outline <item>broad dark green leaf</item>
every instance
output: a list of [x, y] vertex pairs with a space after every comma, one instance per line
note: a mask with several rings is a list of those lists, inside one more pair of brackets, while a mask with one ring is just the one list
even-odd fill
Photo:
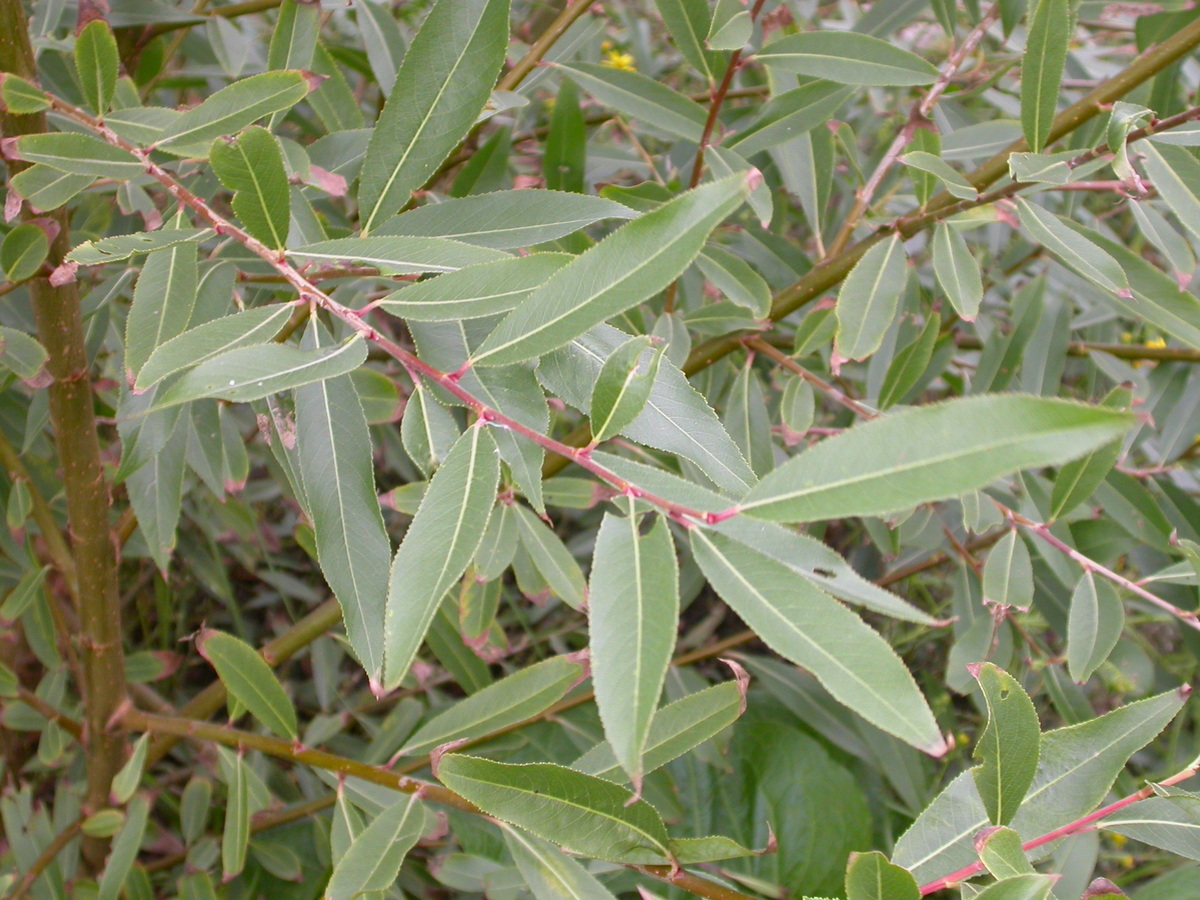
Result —
[[424, 205], [387, 221], [374, 231], [376, 236], [393, 235], [448, 238], [469, 244], [501, 250], [532, 246], [563, 237], [602, 219], [629, 219], [636, 216], [634, 210], [613, 201], [597, 197], [551, 190], [512, 190], [481, 194]]
[[1074, 13], [1068, 0], [1037, 0], [1029, 19], [1028, 36], [1021, 69], [1021, 121], [1026, 142], [1032, 151], [1040, 151], [1046, 144], [1054, 117], [1069, 43], [1073, 27]]
[[673, 540], [663, 518], [656, 515], [650, 529], [643, 532], [641, 517], [633, 515], [632, 502], [625, 516], [606, 515], [598, 532], [589, 585], [589, 632], [595, 697], [608, 742], [635, 787], [640, 787], [644, 771], [642, 760], [674, 647], [679, 609], [678, 567]]
[[216, 138], [236, 133], [264, 117], [289, 109], [305, 97], [319, 83], [309, 73], [289, 70], [266, 72], [248, 77], [223, 88], [177, 118], [159, 137], [154, 146], [178, 156], [205, 157]]
[[23, 223], [16, 226], [7, 233], [0, 244], [0, 265], [3, 269], [5, 279], [11, 283], [20, 283], [34, 276], [42, 266], [49, 254], [50, 244], [46, 231], [34, 223]]
[[838, 325], [836, 352], [843, 359], [862, 360], [879, 349], [885, 333], [892, 324], [907, 278], [906, 256], [902, 242], [897, 235], [871, 247], [854, 266], [839, 291], [836, 312]]
[[492, 816], [581, 855], [614, 862], [662, 864], [668, 857], [666, 828], [657, 810], [622, 786], [560, 766], [544, 763], [515, 765], [459, 755], [443, 756], [434, 775], [444, 784]]
[[214, 668], [231, 695], [262, 723], [280, 736], [295, 739], [298, 735], [296, 714], [291, 702], [270, 668], [257, 651], [237, 637], [210, 629], [201, 634], [197, 642], [197, 649]]
[[787, 72], [824, 79], [841, 84], [871, 86], [903, 86], [931, 84], [937, 77], [937, 69], [927, 61], [882, 39], [864, 34], [826, 30], [789, 35], [767, 45], [754, 57], [763, 63]]
[[512, 258], [509, 254], [448, 239], [435, 237], [391, 236], [366, 238], [342, 238], [325, 241], [289, 250], [289, 256], [326, 262], [334, 265], [352, 262], [377, 267], [385, 274], [410, 274], [451, 272], [467, 266]]
[[119, 73], [120, 59], [116, 40], [107, 22], [100, 18], [90, 21], [77, 35], [75, 43], [75, 67], [81, 90], [88, 108], [101, 117], [107, 112], [114, 94]]
[[750, 178], [741, 173], [690, 191], [626, 225], [558, 271], [500, 323], [475, 354], [475, 364], [493, 366], [517, 363], [542, 355], [563, 346], [596, 325], [632, 307], [665, 288], [698, 255], [710, 231], [735, 210], [748, 194]]
[[1107, 660], [1123, 631], [1125, 619], [1123, 603], [1113, 586], [1107, 581], [1097, 582], [1090, 572], [1085, 572], [1071, 596], [1067, 633], [1067, 663], [1072, 679], [1081, 684], [1087, 681], [1099, 666]]
[[138, 372], [134, 385], [135, 391], [144, 391], [168, 376], [241, 346], [252, 344], [261, 344], [278, 333], [293, 314], [293, 307], [285, 303], [249, 309], [213, 320], [186, 331], [155, 347]]
[[287, 240], [290, 217], [290, 189], [279, 142], [268, 130], [253, 125], [232, 139], [219, 138], [213, 143], [210, 153], [210, 164], [223, 185], [234, 192], [232, 210], [250, 234], [271, 248], [282, 249]]
[[1034, 705], [1018, 681], [991, 662], [971, 667], [971, 673], [978, 681], [984, 697], [988, 715], [987, 726], [978, 741], [973, 755], [981, 763], [971, 771], [992, 825], [1005, 825], [1012, 820], [1033, 780], [1038, 764], [1040, 745], [1040, 725]]
[[128, 380], [134, 381], [151, 354], [168, 341], [184, 333], [191, 319], [197, 295], [198, 277], [197, 246], [190, 242], [182, 242], [150, 254], [144, 262], [136, 284], [126, 324], [125, 339], [125, 368]]
[[697, 143], [702, 135], [707, 117], [704, 107], [647, 75], [603, 65], [579, 62], [558, 65], [572, 80], [602, 103], [656, 131], [663, 131]]
[[921, 893], [913, 876], [906, 870], [890, 863], [882, 853], [875, 851], [863, 853], [851, 853], [846, 874], [846, 900], [919, 900]]
[[[1089, 721], [1044, 733], [1037, 772], [1021, 807], [1010, 826], [1026, 840], [1051, 831], [1093, 811], [1102, 802], [1129, 758], [1158, 734], [1182, 707], [1186, 698], [1181, 691], [1169, 691], [1149, 699], [1131, 703]], [[990, 822], [970, 773], [964, 772], [952, 781], [924, 811], [897, 843], [892, 861], [912, 871], [918, 881], [930, 880], [975, 862], [978, 858], [973, 842], [975, 835]]]
[[142, 173], [144, 168], [140, 161], [126, 151], [89, 135], [76, 133], [49, 133], [22, 136], [15, 140], [14, 149], [17, 158], [33, 163], [40, 163], [69, 174], [122, 180], [134, 177]]
[[323, 896], [329, 900], [353, 900], [370, 891], [384, 891], [391, 887], [395, 881], [405, 857], [420, 837], [426, 826], [426, 810], [414, 794], [402, 798], [381, 813], [356, 837], [337, 862]]
[[493, 507], [499, 479], [499, 464], [496, 445], [486, 428], [476, 426], [468, 429], [455, 444], [431, 482], [392, 563], [385, 617], [383, 687], [390, 690], [406, 675], [445, 594], [462, 575], [478, 547]]
[[335, 345], [313, 350], [304, 350], [295, 346], [273, 343], [244, 346], [210, 358], [175, 381], [155, 400], [154, 408], [164, 408], [204, 397], [214, 397], [234, 402], [245, 402], [350, 372], [366, 361], [367, 348], [362, 338], [355, 335]]
[[693, 527], [690, 534], [693, 554], [712, 587], [767, 644], [786, 658], [810, 671], [838, 700], [881, 729], [930, 754], [940, 755], [946, 751], [945, 741], [912, 676], [886, 641], [845, 607], [780, 562], [754, 548], [716, 532]]
[[358, 196], [362, 234], [369, 234], [408, 203], [412, 191], [421, 187], [469, 130], [488, 99], [504, 57], [508, 41], [508, 0], [438, 0], [413, 40], [396, 76], [405, 89], [388, 100], [371, 137], [362, 171]]
[[[370, 434], [355, 385], [347, 373], [299, 386], [296, 391], [296, 452], [309, 514], [313, 523], [318, 560], [326, 580], [341, 605], [348, 638], [368, 676], [378, 679], [384, 663], [383, 623], [391, 549], [377, 497]], [[305, 337], [305, 349], [314, 352], [331, 343], [331, 338], [319, 328], [310, 328]]]
[[884, 515], [977, 489], [1004, 475], [1020, 469], [1062, 463], [1121, 436], [1132, 422], [1126, 413], [1060, 400], [1014, 395], [989, 395], [956, 400], [888, 414], [824, 441], [786, 462], [756, 485], [739, 505], [752, 515], [779, 521], [804, 522], [858, 515]]
[[526, 667], [457, 702], [428, 721], [411, 736], [396, 754], [410, 756], [424, 754], [440, 745], [465, 738], [481, 737], [536, 717], [565, 696], [568, 690], [587, 676], [586, 667], [580, 659], [569, 656], [558, 656]]
[[957, 314], [966, 321], [975, 321], [983, 296], [983, 284], [979, 264], [963, 237], [950, 225], [941, 222], [936, 228], [932, 242], [932, 260], [936, 278]]
[[574, 257], [564, 253], [536, 253], [525, 257], [513, 257], [472, 265], [404, 288], [389, 295], [378, 303], [379, 307], [397, 316], [414, 321], [453, 321], [491, 316], [507, 312], [521, 303], [529, 294]]

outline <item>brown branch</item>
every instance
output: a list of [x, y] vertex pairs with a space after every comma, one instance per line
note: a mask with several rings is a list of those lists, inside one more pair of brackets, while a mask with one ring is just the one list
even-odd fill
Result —
[[77, 721], [58, 710], [33, 692], [23, 687], [18, 687], [18, 698], [44, 718], [54, 722], [82, 743], [83, 739], [83, 726]]
[[[54, 285], [44, 277], [30, 281], [30, 291], [39, 340], [48, 353], [47, 368], [53, 380], [48, 390], [50, 414], [67, 503], [69, 531], [77, 574], [80, 624], [79, 641], [83, 675], [80, 691], [84, 699], [87, 787], [84, 805], [86, 811], [105, 807], [112, 777], [123, 763], [124, 743], [120, 734], [107, 728], [110, 720], [126, 698], [116, 553], [109, 534], [109, 486], [101, 458], [77, 283]], [[22, 0], [0, 0], [0, 69], [36, 81], [36, 66]], [[46, 132], [46, 114], [0, 116], [0, 128], [7, 137]], [[49, 214], [59, 226], [47, 261], [56, 267], [70, 248], [70, 221], [65, 208]], [[84, 858], [94, 868], [101, 866], [108, 841], [85, 837]], [[24, 163], [9, 161], [10, 174], [24, 167]], [[21, 215], [32, 217], [27, 207]]]
[[592, 7], [592, 0], [572, 0], [537, 39], [530, 46], [526, 53], [500, 80], [497, 85], [497, 90], [511, 91], [515, 89], [541, 61], [545, 55], [570, 27]]

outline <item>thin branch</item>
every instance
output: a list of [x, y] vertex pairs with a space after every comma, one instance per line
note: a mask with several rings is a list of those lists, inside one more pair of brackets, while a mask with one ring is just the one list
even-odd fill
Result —
[[1077, 563], [1080, 567], [1121, 587], [1143, 600], [1179, 619], [1185, 625], [1200, 632], [1200, 616], [1195, 612], [1184, 610], [1157, 596], [1138, 584], [1122, 576], [1080, 552], [1052, 534], [1048, 525], [1031, 520], [993, 500], [1006, 518], [1015, 525], [1021, 526]]
[[[1024, 850], [1029, 851], [1068, 836], [1091, 830], [1094, 823], [1137, 802], [1150, 798], [1155, 793], [1153, 784], [1147, 784], [1143, 788], [1070, 823], [1029, 840], [1022, 845]], [[920, 892], [922, 896], [959, 885], [968, 879], [985, 871], [983, 862], [976, 862], [920, 887]], [[1170, 786], [1188, 780], [1200, 771], [1200, 759], [1197, 759], [1184, 769], [1156, 784], [1164, 786]], [[1182, 690], [1185, 694], [1191, 691], [1185, 686]]]
[[81, 723], [61, 712], [33, 692], [23, 687], [17, 687], [18, 698], [44, 718], [54, 722], [70, 734], [78, 741], [82, 743], [83, 739], [83, 727]]
[[592, 0], [572, 0], [537, 39], [530, 46], [526, 53], [500, 80], [497, 85], [497, 90], [513, 91], [541, 61], [545, 55], [575, 21], [582, 17], [592, 5]]
[[811, 384], [835, 401], [864, 418], [871, 419], [879, 414], [850, 397], [842, 391], [802, 366], [794, 359], [761, 338], [756, 337], [745, 340], [746, 346], [771, 358], [783, 367]]
[[[1091, 342], [1072, 342], [1067, 345], [1067, 356], [1086, 357], [1093, 353], [1102, 353], [1126, 360], [1139, 361], [1174, 361], [1200, 365], [1200, 351], [1191, 348], [1171, 347], [1156, 347], [1133, 344], [1111, 344]], [[961, 349], [979, 350], [983, 348], [983, 343], [979, 338], [963, 335], [955, 335], [955, 345]]]
[[911, 108], [908, 118], [872, 173], [856, 194], [855, 202], [830, 246], [827, 255], [835, 256], [843, 252], [858, 225], [868, 209], [875, 194], [905, 148], [911, 143], [919, 127], [928, 122], [933, 109], [957, 73], [1000, 15], [1000, 8], [997, 2], [987, 12], [948, 59], [934, 84]]

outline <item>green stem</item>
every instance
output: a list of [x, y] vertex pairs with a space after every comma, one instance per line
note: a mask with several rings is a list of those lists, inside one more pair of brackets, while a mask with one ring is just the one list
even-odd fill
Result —
[[[48, 389], [50, 413], [68, 510], [68, 525], [78, 582], [80, 630], [78, 637], [83, 674], [80, 689], [84, 699], [87, 787], [84, 806], [90, 812], [106, 806], [112, 777], [123, 763], [124, 738], [108, 724], [126, 697], [116, 553], [109, 531], [110, 490], [101, 459], [77, 283], [54, 285], [44, 278], [36, 278], [29, 285], [39, 340], [48, 353], [47, 369], [54, 380]], [[36, 69], [22, 0], [0, 0], [0, 69], [36, 81]], [[0, 124], [6, 137], [47, 131], [45, 114], [23, 116], [3, 115]], [[60, 226], [47, 262], [57, 267], [70, 247], [68, 214], [62, 209], [50, 214]], [[108, 841], [88, 838], [84, 843], [85, 860], [94, 868], [101, 866]], [[22, 164], [9, 162], [11, 172]]]

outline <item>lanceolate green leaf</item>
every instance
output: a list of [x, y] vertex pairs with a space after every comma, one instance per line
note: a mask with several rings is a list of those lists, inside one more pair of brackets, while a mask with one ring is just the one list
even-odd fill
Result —
[[598, 197], [548, 190], [514, 190], [494, 192], [429, 204], [407, 212], [386, 222], [375, 231], [376, 236], [389, 235], [444, 237], [470, 244], [502, 250], [532, 246], [557, 239], [605, 218], [628, 219], [636, 215], [633, 210], [619, 203]]
[[[377, 497], [370, 434], [356, 388], [348, 373], [300, 386], [296, 392], [296, 449], [310, 518], [313, 522], [318, 560], [323, 574], [341, 607], [349, 641], [369, 677], [378, 678], [382, 670], [384, 658], [383, 627], [391, 549]], [[305, 347], [312, 352], [332, 341], [315, 326], [306, 334]]]
[[591, 572], [589, 596], [589, 628], [594, 690], [606, 738], [636, 788], [640, 785], [644, 771], [642, 757], [674, 647], [679, 609], [678, 569], [673, 541], [664, 520], [658, 515], [649, 530], [643, 532], [641, 518], [630, 509], [625, 517], [606, 515], [599, 529]]
[[846, 900], [919, 900], [921, 893], [913, 876], [906, 870], [890, 863], [882, 853], [877, 851], [865, 853], [851, 853], [846, 875]]
[[[1052, 491], [1050, 518], [1056, 520], [1087, 500], [1103, 481], [1116, 462], [1122, 450], [1122, 442], [1114, 441], [1062, 466], [1055, 479]], [[1127, 409], [1132, 401], [1132, 385], [1124, 384], [1116, 387], [1101, 401], [1103, 406], [1116, 409]]]
[[24, 223], [16, 226], [7, 233], [0, 244], [0, 262], [5, 280], [15, 284], [25, 281], [38, 272], [48, 256], [50, 244], [46, 231], [34, 223]]
[[397, 316], [413, 321], [454, 321], [491, 316], [507, 312], [519, 304], [536, 288], [574, 258], [566, 253], [537, 253], [526, 257], [513, 257], [472, 265], [413, 285], [392, 293], [378, 303], [379, 307]]
[[113, 97], [119, 72], [119, 56], [117, 43], [107, 22], [100, 18], [89, 22], [77, 36], [75, 44], [75, 65], [83, 95], [88, 106], [97, 115], [102, 116], [106, 113]]
[[393, 885], [405, 857], [420, 837], [426, 826], [426, 811], [415, 794], [400, 799], [377, 816], [362, 832], [357, 835], [336, 864], [323, 896], [329, 900], [354, 900], [369, 891], [384, 891]]
[[[1022, 805], [1010, 825], [1025, 841], [1058, 828], [1094, 810], [1104, 799], [1128, 759], [1160, 732], [1182, 707], [1186, 697], [1182, 691], [1172, 691], [1124, 706], [1092, 720], [1043, 734], [1038, 770]], [[973, 838], [990, 821], [969, 773], [964, 772], [942, 791], [898, 841], [892, 861], [910, 870], [920, 882], [934, 878], [975, 862], [977, 858]]]
[[154, 408], [163, 408], [203, 397], [214, 397], [235, 402], [247, 402], [327, 378], [348, 373], [365, 361], [367, 352], [364, 340], [356, 335], [337, 344], [312, 350], [274, 343], [244, 346], [210, 358], [175, 381], [155, 401]]
[[1137, 150], [1143, 157], [1146, 172], [1157, 190], [1158, 194], [1183, 225], [1195, 236], [1200, 235], [1200, 163], [1188, 148], [1143, 141]]
[[537, 716], [562, 698], [572, 686], [584, 679], [587, 671], [584, 662], [570, 656], [558, 656], [527, 667], [459, 701], [427, 722], [405, 742], [398, 754], [413, 756], [426, 753], [440, 745], [464, 738], [481, 737]]
[[475, 354], [475, 364], [492, 366], [523, 362], [561, 347], [594, 326], [630, 308], [668, 286], [699, 253], [709, 233], [739, 206], [748, 193], [749, 178], [744, 174], [736, 174], [688, 192], [624, 226], [557, 272], [499, 324]]
[[127, 807], [125, 823], [114, 840], [96, 893], [97, 900], [118, 900], [125, 880], [136, 860], [147, 825], [150, 805], [145, 797], [134, 797]]
[[379, 268], [383, 274], [406, 274], [451, 272], [467, 266], [510, 258], [509, 254], [444, 238], [432, 237], [393, 236], [365, 238], [339, 238], [289, 250], [289, 256], [329, 263], [334, 265], [354, 262]]
[[489, 96], [508, 44], [508, 0], [437, 0], [412, 43], [397, 74], [397, 82], [405, 87], [388, 100], [373, 132], [364, 161], [358, 195], [362, 233], [370, 233], [409, 202], [410, 193], [421, 186], [470, 129]]
[[1018, 533], [1012, 529], [989, 551], [982, 578], [985, 601], [1001, 606], [1028, 609], [1033, 600], [1034, 582], [1032, 568], [1028, 549]]
[[296, 738], [298, 734], [296, 715], [290, 700], [268, 665], [256, 651], [243, 641], [231, 635], [207, 629], [198, 639], [197, 649], [213, 666], [229, 693], [263, 724], [282, 737]]
[[1017, 203], [1020, 213], [1021, 226], [1033, 240], [1052, 252], [1066, 265], [1104, 290], [1120, 296], [1129, 296], [1130, 285], [1124, 270], [1110, 254], [1076, 229], [1070, 228], [1045, 209], [1018, 198]]
[[858, 515], [883, 515], [972, 491], [1018, 469], [1062, 463], [1121, 436], [1131, 423], [1131, 417], [1121, 412], [1061, 400], [1012, 395], [986, 395], [892, 413], [828, 439], [788, 461], [755, 486], [739, 505], [750, 514], [778, 521], [802, 522]]
[[582, 88], [601, 102], [646, 125], [692, 141], [699, 141], [704, 129], [707, 113], [702, 106], [652, 78], [642, 74], [590, 63], [575, 63], [559, 66]]
[[249, 309], [213, 320], [176, 336], [156, 347], [137, 373], [134, 387], [135, 391], [144, 391], [168, 376], [236, 348], [250, 344], [260, 344], [276, 335], [293, 314], [294, 308], [285, 303]]
[[615, 900], [614, 896], [580, 863], [550, 843], [520, 829], [507, 827], [503, 831], [505, 842], [530, 890], [538, 900]]
[[310, 74], [301, 71], [281, 70], [254, 75], [236, 82], [220, 90], [180, 116], [166, 129], [155, 143], [156, 147], [180, 156], [206, 156], [215, 138], [235, 133], [262, 118], [289, 109], [305, 97], [319, 83]]
[[1074, 15], [1069, 0], [1037, 0], [1030, 16], [1026, 49], [1022, 58], [1021, 81], [1021, 121], [1026, 142], [1032, 151], [1041, 151], [1047, 141], [1054, 116], [1069, 43]]
[[978, 314], [983, 295], [983, 286], [979, 263], [972, 254], [963, 237], [950, 225], [941, 222], [936, 228], [932, 242], [932, 260], [936, 277], [958, 315], [968, 321], [973, 321]]
[[[735, 722], [745, 706], [745, 684], [733, 680], [698, 691], [656, 710], [650, 725], [642, 756], [643, 771], [647, 773], [658, 769], [716, 735]], [[576, 760], [571, 767], [582, 772], [622, 783], [628, 780], [609, 743], [604, 740]]]
[[91, 266], [126, 260], [137, 254], [148, 253], [192, 241], [199, 242], [213, 233], [210, 228], [190, 229], [163, 229], [156, 231], [117, 236], [94, 241], [85, 241], [71, 250], [65, 259], [83, 266]]
[[786, 36], [767, 45], [755, 56], [760, 62], [784, 71], [824, 79], [845, 85], [890, 86], [920, 85], [932, 83], [937, 77], [937, 69], [927, 61], [884, 40], [862, 34], [826, 30], [807, 32]]
[[515, 514], [521, 543], [531, 558], [533, 564], [553, 593], [573, 608], [581, 609], [586, 601], [586, 586], [579, 565], [558, 536], [540, 519], [531, 511], [520, 504], [510, 507]]
[[235, 758], [228, 784], [228, 797], [221, 846], [222, 871], [225, 879], [231, 879], [242, 871], [245, 865], [250, 833], [250, 821], [251, 815], [249, 789], [249, 770], [243, 755], [239, 753]]
[[183, 243], [149, 254], [139, 275], [126, 324], [125, 371], [135, 378], [153, 351], [169, 340], [183, 333], [189, 324], [195, 303], [198, 279], [197, 247], [190, 243]]
[[971, 771], [990, 820], [995, 825], [1006, 825], [1016, 813], [1034, 777], [1039, 757], [1040, 728], [1036, 709], [1019, 682], [1005, 671], [990, 663], [984, 663], [971, 669], [982, 690], [988, 713], [987, 725], [977, 744], [974, 754], [981, 764]]
[[[733, 495], [740, 495], [756, 480], [753, 472], [711, 407], [681, 371], [665, 358], [661, 363], [643, 411], [622, 430], [631, 440], [678, 455], [693, 462], [714, 485]], [[545, 385], [577, 409], [590, 412], [590, 399], [595, 382], [605, 362], [617, 348], [628, 339], [627, 335], [604, 323], [592, 329], [543, 359], [538, 368], [538, 376]]]
[[657, 811], [624, 787], [553, 764], [515, 765], [453, 754], [442, 758], [435, 775], [447, 786], [491, 815], [581, 855], [614, 862], [661, 864], [667, 860], [667, 831]]
[[925, 752], [938, 756], [946, 751], [945, 743], [928, 707], [912, 677], [886, 641], [842, 605], [773, 558], [717, 532], [697, 528], [691, 529], [691, 544], [695, 558], [714, 589], [772, 649], [811, 672], [833, 696], [873, 724]]
[[216, 139], [210, 153], [210, 164], [224, 186], [234, 192], [232, 207], [239, 220], [253, 236], [271, 248], [282, 249], [287, 240], [290, 216], [290, 190], [280, 147], [276, 138], [264, 128], [252, 126], [231, 140]]
[[830, 81], [814, 80], [801, 86], [776, 95], [762, 107], [757, 118], [743, 129], [730, 136], [724, 145], [747, 158], [761, 151], [779, 147], [829, 121], [853, 93], [854, 89]]
[[30, 163], [40, 163], [70, 174], [119, 179], [128, 179], [141, 174], [144, 168], [142, 163], [129, 153], [89, 135], [74, 133], [50, 133], [23, 136], [16, 139], [15, 150], [17, 157]]
[[906, 258], [902, 240], [894, 235], [889, 241], [879, 243], [868, 250], [853, 268], [839, 292], [836, 310], [838, 325], [836, 352], [844, 359], [857, 360], [865, 358], [879, 349], [887, 329], [891, 326], [900, 297], [904, 290], [907, 274]]
[[470, 427], [455, 444], [438, 472], [434, 475], [392, 564], [384, 629], [384, 689], [395, 687], [407, 672], [445, 594], [462, 575], [478, 547], [493, 507], [499, 479], [499, 465], [496, 444], [484, 427]]
[[637, 336], [621, 345], [604, 363], [594, 386], [590, 403], [591, 425], [594, 441], [601, 442], [622, 431], [636, 419], [645, 406], [653, 387], [664, 348], [660, 347], [652, 351], [648, 365], [643, 366], [643, 357], [651, 345], [648, 336]]
[[1067, 663], [1072, 679], [1079, 683], [1085, 683], [1107, 658], [1120, 638], [1124, 625], [1124, 609], [1122, 601], [1115, 589], [1106, 581], [1097, 582], [1090, 572], [1085, 572], [1072, 594], [1067, 628]]

